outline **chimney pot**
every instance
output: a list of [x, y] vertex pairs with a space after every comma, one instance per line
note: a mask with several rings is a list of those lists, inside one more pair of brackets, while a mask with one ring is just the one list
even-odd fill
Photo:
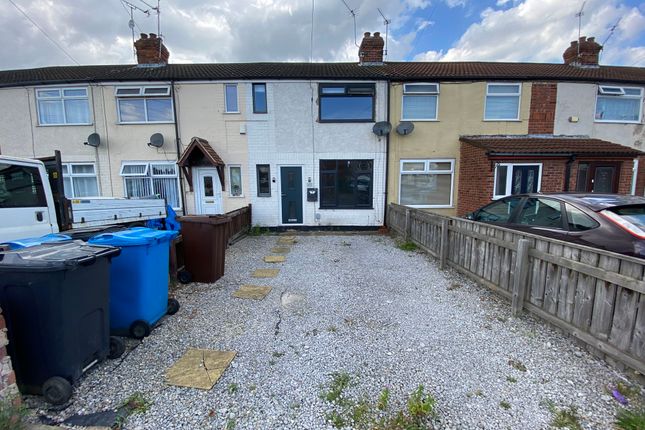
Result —
[[370, 37], [371, 33], [369, 32], [365, 32], [364, 35], [364, 37]]
[[141, 39], [147, 39], [148, 37], [149, 36], [145, 33], [141, 33], [140, 36]]
[[374, 32], [373, 37], [380, 37], [380, 32]]
[[603, 47], [595, 41], [595, 37], [591, 37], [581, 36], [578, 40], [572, 41], [570, 46], [564, 51], [563, 55], [564, 63], [568, 65], [598, 67], [599, 54]]
[[154, 33], [150, 33], [149, 36], [151, 39], [156, 39], [157, 37], [158, 36]]
[[579, 43], [581, 43], [585, 41], [586, 40], [586, 36], [582, 36], [580, 37], [579, 38]]
[[154, 33], [146, 34], [142, 33], [141, 38], [134, 43], [137, 57], [137, 64], [168, 64], [169, 52], [163, 43], [163, 40]]
[[365, 32], [359, 48], [359, 60], [360, 64], [383, 64], [383, 55], [384, 41], [379, 32], [375, 32], [372, 37], [370, 32]]
[[593, 42], [595, 41], [595, 37], [588, 37], [587, 40], [587, 42]]

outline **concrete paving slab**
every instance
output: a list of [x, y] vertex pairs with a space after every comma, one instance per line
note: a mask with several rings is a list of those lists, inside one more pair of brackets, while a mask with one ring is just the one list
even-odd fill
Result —
[[170, 385], [208, 390], [212, 388], [219, 379], [235, 357], [237, 351], [223, 351], [203, 349], [195, 349], [191, 348], [172, 366], [166, 371], [166, 383]]
[[264, 261], [267, 263], [281, 263], [286, 261], [286, 257], [281, 255], [279, 256], [269, 255], [271, 256], [266, 256], [264, 257]]
[[239, 289], [232, 293], [232, 296], [237, 298], [248, 299], [261, 300], [265, 298], [269, 293], [272, 289], [272, 287], [268, 286], [246, 285], [242, 285]]
[[289, 253], [291, 249], [289, 247], [283, 246], [282, 247], [278, 246], [271, 249], [271, 252], [277, 254], [285, 254]]
[[279, 272], [279, 269], [256, 269], [251, 276], [255, 278], [273, 278], [277, 276]]

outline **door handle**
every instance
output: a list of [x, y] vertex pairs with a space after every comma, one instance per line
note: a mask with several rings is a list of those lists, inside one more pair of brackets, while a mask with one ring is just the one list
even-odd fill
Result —
[[38, 222], [42, 222], [44, 219], [44, 215], [43, 211], [35, 211], [36, 219]]
[[281, 196], [284, 197], [288, 194], [285, 193], [281, 193]]

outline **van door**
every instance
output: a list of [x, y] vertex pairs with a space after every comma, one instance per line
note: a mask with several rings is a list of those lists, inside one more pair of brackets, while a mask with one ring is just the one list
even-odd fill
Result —
[[0, 243], [17, 239], [42, 235], [57, 232], [56, 220], [52, 218], [54, 214], [47, 205], [49, 199], [43, 181], [45, 174], [44, 166], [32, 163], [4, 159], [0, 159]]

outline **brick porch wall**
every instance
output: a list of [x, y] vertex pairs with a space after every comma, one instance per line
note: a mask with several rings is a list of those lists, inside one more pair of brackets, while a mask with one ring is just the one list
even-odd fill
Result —
[[20, 399], [17, 388], [15, 374], [12, 368], [11, 360], [7, 352], [6, 347], [8, 343], [6, 324], [0, 309], [0, 400], [9, 399], [14, 400], [15, 403], [19, 403]]
[[531, 91], [530, 111], [528, 125], [528, 134], [553, 134], [554, 130], [554, 125], [557, 95], [557, 83], [549, 82], [536, 82], [532, 84]]
[[636, 184], [635, 195], [641, 196], [645, 195], [645, 157], [638, 157], [639, 162], [637, 175]]

